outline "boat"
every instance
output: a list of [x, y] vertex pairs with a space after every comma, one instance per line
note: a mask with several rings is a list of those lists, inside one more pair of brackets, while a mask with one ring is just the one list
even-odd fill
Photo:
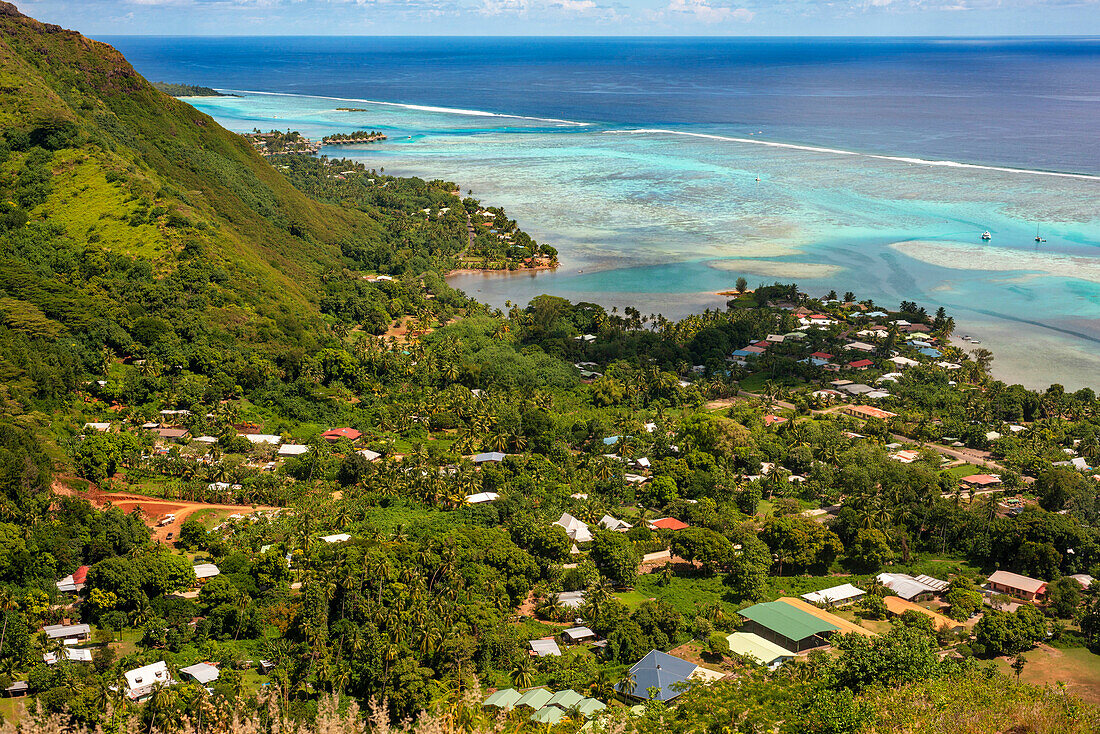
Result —
[[1039, 243], [1046, 242], [1045, 238], [1042, 238], [1039, 231], [1039, 226], [1037, 223], [1037, 228], [1036, 235], [1034, 239], [1035, 242]]
[[991, 240], [991, 233], [988, 231], [984, 231], [981, 236], [981, 239], [986, 241]]

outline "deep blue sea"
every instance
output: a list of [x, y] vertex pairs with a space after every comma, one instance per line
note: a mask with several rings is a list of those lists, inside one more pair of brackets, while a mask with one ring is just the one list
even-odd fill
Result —
[[1027, 385], [1100, 386], [1100, 39], [762, 39], [168, 38], [107, 38], [149, 79], [213, 86], [240, 96], [187, 100], [232, 130], [293, 128], [311, 136], [366, 128], [386, 131], [384, 144], [326, 150], [396, 174], [451, 179], [487, 202], [503, 205], [533, 235], [558, 247], [564, 265], [557, 272], [515, 276], [457, 276], [450, 282], [489, 303], [525, 302], [542, 292], [678, 316], [725, 302], [714, 294], [743, 274], [754, 282], [793, 279], [811, 292], [852, 291], [892, 306], [903, 298], [949, 309], [966, 332], [996, 351], [995, 374]]
[[1100, 174], [1100, 39], [721, 39], [297, 37], [233, 38], [107, 37], [147, 78], [239, 89], [377, 100], [626, 125], [695, 125], [737, 134], [764, 129], [773, 137], [789, 141], [875, 152]]

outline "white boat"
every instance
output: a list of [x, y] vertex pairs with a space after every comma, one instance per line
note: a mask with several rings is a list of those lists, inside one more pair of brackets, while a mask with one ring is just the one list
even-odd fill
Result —
[[986, 241], [991, 240], [991, 233], [988, 231], [984, 231], [981, 236], [981, 239]]

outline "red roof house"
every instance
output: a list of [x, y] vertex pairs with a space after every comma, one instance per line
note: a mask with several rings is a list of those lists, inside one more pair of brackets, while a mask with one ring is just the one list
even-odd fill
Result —
[[74, 584], [84, 584], [90, 567], [86, 565], [81, 565], [72, 575]]
[[863, 359], [854, 361], [848, 364], [849, 368], [860, 370], [865, 370], [870, 367], [874, 364], [872, 360], [867, 359]]
[[649, 527], [654, 530], [662, 529], [667, 530], [681, 530], [686, 529], [691, 526], [674, 518], [660, 518], [660, 519], [649, 521]]
[[335, 428], [320, 434], [323, 439], [330, 442], [335, 442], [342, 438], [347, 438], [353, 441], [357, 440], [362, 435], [361, 432], [349, 427]]
[[820, 351], [811, 354], [810, 357], [823, 360], [828, 360], [833, 359], [834, 355]]
[[787, 419], [783, 417], [769, 414], [764, 417], [764, 422], [766, 426], [769, 426], [777, 424], [785, 423]]
[[977, 474], [964, 477], [959, 481], [963, 483], [972, 486], [986, 486], [1000, 484], [1001, 480], [998, 476], [987, 474]]

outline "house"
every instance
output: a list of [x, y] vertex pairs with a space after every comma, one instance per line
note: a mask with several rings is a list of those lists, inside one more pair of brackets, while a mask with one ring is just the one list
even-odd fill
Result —
[[570, 539], [577, 543], [590, 542], [594, 537], [589, 528], [586, 524], [568, 513], [563, 513], [560, 519], [553, 524], [564, 528]]
[[626, 522], [605, 514], [599, 521], [599, 526], [605, 529], [617, 532], [624, 532], [632, 528], [632, 525]]
[[195, 437], [193, 440], [194, 442], [203, 444], [212, 445], [216, 444], [218, 442], [218, 438], [214, 436], [205, 435], [203, 436]]
[[191, 434], [187, 428], [176, 428], [168, 427], [164, 428], [159, 427], [150, 429], [162, 439], [167, 440], [182, 440]]
[[495, 709], [503, 709], [506, 711], [510, 711], [516, 708], [516, 702], [522, 698], [522, 693], [513, 688], [505, 688], [492, 694], [482, 702], [482, 705], [491, 706]]
[[787, 419], [783, 417], [769, 414], [764, 417], [764, 424], [769, 427], [773, 425], [781, 424], [787, 422]]
[[196, 564], [193, 568], [196, 578], [201, 584], [208, 580], [217, 576], [220, 574], [220, 569], [213, 563]]
[[583, 626], [578, 626], [566, 629], [562, 633], [562, 640], [568, 644], [578, 644], [590, 640], [596, 640], [596, 635], [590, 628]]
[[936, 629], [955, 629], [963, 626], [963, 624], [912, 602], [895, 596], [886, 596], [883, 600], [888, 612], [893, 615], [898, 616], [910, 611], [925, 615], [931, 618]]
[[60, 593], [79, 593], [85, 586], [87, 574], [90, 568], [88, 565], [79, 566], [73, 573], [54, 583]]
[[508, 455], [504, 453], [495, 451], [491, 452], [477, 454], [472, 457], [473, 463], [478, 464], [488, 462], [500, 463]]
[[1086, 589], [1090, 587], [1094, 581], [1093, 577], [1087, 574], [1074, 574], [1069, 577], [1074, 579], [1080, 583], [1083, 588]]
[[111, 423], [107, 422], [88, 422], [83, 425], [83, 429], [86, 431], [105, 432], [110, 431]]
[[526, 706], [536, 710], [542, 709], [553, 698], [553, 694], [544, 688], [534, 688], [525, 692], [514, 704], [515, 708]]
[[902, 369], [919, 365], [920, 363], [912, 359], [900, 356], [896, 356], [888, 359]]
[[169, 686], [175, 683], [164, 661], [160, 661], [131, 670], [124, 673], [126, 684], [126, 696], [131, 700], [140, 701], [147, 698], [159, 687]]
[[555, 693], [547, 703], [545, 708], [554, 707], [561, 710], [563, 714], [576, 705], [583, 701], [585, 697], [570, 689], [566, 689]]
[[205, 662], [201, 662], [190, 666], [180, 668], [178, 672], [182, 678], [192, 680], [204, 686], [218, 679], [219, 675], [219, 669], [215, 666]]
[[813, 604], [824, 604], [832, 607], [843, 606], [854, 602], [860, 599], [865, 595], [865, 591], [860, 589], [849, 583], [822, 590], [804, 594], [802, 598]]
[[530, 641], [531, 654], [536, 657], [560, 657], [561, 653], [559, 648], [553, 637], [546, 637], [539, 639]]
[[892, 591], [899, 597], [907, 601], [929, 601], [938, 593], [936, 589], [927, 585], [915, 578], [906, 574], [898, 573], [889, 573], [883, 572], [876, 577], [879, 582]]
[[585, 592], [582, 590], [578, 591], [564, 591], [558, 594], [558, 604], [563, 607], [577, 609], [583, 605]]
[[861, 359], [848, 363], [848, 368], [863, 371], [873, 366], [874, 362], [869, 359]]
[[859, 341], [855, 341], [848, 344], [843, 347], [847, 350], [854, 350], [866, 352], [873, 352], [875, 349], [874, 345]]
[[29, 686], [27, 681], [16, 681], [3, 690], [6, 697], [26, 696], [29, 691]]
[[673, 518], [659, 518], [659, 519], [648, 521], [648, 525], [651, 530], [671, 530], [676, 531], [686, 529], [690, 527], [688, 524]]
[[[92, 649], [84, 648], [65, 647], [61, 652], [61, 656], [69, 662], [77, 662], [88, 663], [92, 662]], [[58, 659], [58, 654], [51, 652], [43, 654], [43, 661], [48, 665], [53, 665], [57, 663]]]
[[821, 360], [827, 362], [835, 357], [834, 355], [820, 351], [818, 351], [811, 354], [810, 357], [814, 359]]
[[999, 485], [1001, 481], [1000, 477], [996, 475], [986, 474], [977, 474], [961, 478], [960, 482], [971, 487], [983, 487]]
[[947, 591], [950, 585], [949, 582], [926, 575], [921, 574], [915, 577], [917, 581], [923, 584], [927, 587], [933, 589], [934, 593], [938, 595]]
[[737, 632], [726, 636], [731, 652], [740, 655], [750, 658], [762, 665], [774, 670], [787, 661], [792, 660], [796, 657], [794, 653], [778, 645], [755, 634], [747, 632]]
[[907, 464], [912, 463], [920, 458], [920, 454], [918, 451], [910, 450], [901, 450], [893, 454], [891, 458], [902, 463]]
[[331, 443], [338, 441], [345, 438], [352, 441], [358, 440], [362, 435], [360, 431], [349, 427], [341, 427], [327, 430], [321, 434], [321, 438]]
[[994, 591], [1006, 594], [1015, 598], [1035, 601], [1044, 597], [1047, 589], [1047, 582], [1006, 571], [998, 570], [989, 577], [989, 587]]
[[346, 533], [340, 533], [324, 536], [323, 535], [320, 539], [327, 543], [338, 543], [345, 542], [351, 539], [352, 536]]
[[479, 504], [492, 502], [500, 498], [500, 494], [493, 492], [481, 492], [479, 493], [471, 494], [466, 497], [466, 502], [469, 504]]
[[42, 627], [42, 632], [44, 632], [48, 641], [63, 640], [65, 645], [71, 645], [89, 640], [91, 633], [91, 629], [88, 624], [63, 625], [50, 625]]
[[511, 688], [496, 691], [484, 700], [483, 705], [506, 710], [512, 710], [523, 695]]
[[364, 457], [367, 461], [372, 462], [377, 460], [383, 456], [379, 453], [368, 449], [359, 449], [356, 453]]
[[676, 698], [682, 692], [677, 684], [683, 684], [694, 676], [698, 667], [693, 663], [657, 650], [652, 650], [630, 668], [624, 681], [615, 686], [619, 692], [632, 697], [644, 700], [650, 700], [650, 689], [656, 689], [655, 700], [666, 702]]
[[273, 434], [238, 434], [241, 435], [255, 445], [264, 444], [271, 444], [277, 446], [282, 443], [282, 436]]
[[301, 444], [291, 444], [287, 443], [280, 446], [277, 453], [280, 456], [296, 456], [304, 454], [309, 451], [309, 446]]
[[865, 398], [873, 400], [884, 399], [889, 397], [892, 395], [888, 392], [883, 390], [874, 390], [864, 394]]
[[826, 645], [828, 637], [839, 629], [837, 626], [808, 613], [779, 601], [755, 604], [738, 612], [746, 620], [741, 629], [773, 642], [782, 648], [797, 652]]
[[858, 405], [847, 405], [841, 411], [856, 418], [867, 419], [873, 418], [888, 421], [892, 418], [896, 417], [897, 414], [870, 406]]

